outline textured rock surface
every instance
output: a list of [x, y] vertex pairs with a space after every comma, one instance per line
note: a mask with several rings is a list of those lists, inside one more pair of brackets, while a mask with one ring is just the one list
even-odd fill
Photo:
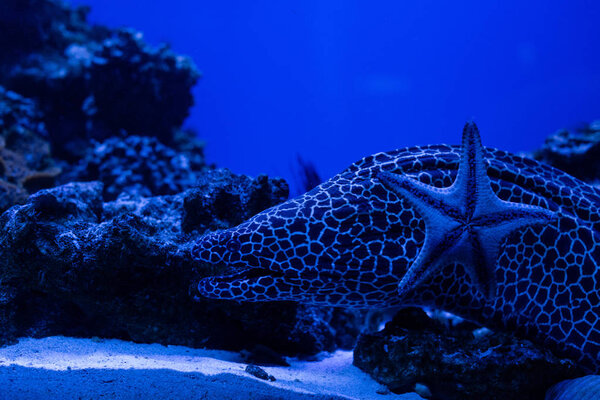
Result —
[[561, 130], [548, 137], [542, 147], [534, 153], [534, 158], [549, 164], [570, 174], [580, 179], [597, 185], [600, 181], [600, 120], [591, 123], [575, 131]]
[[[216, 272], [194, 261], [190, 255], [188, 241], [192, 236], [183, 233], [181, 228], [185, 215], [183, 206], [189, 197], [197, 196], [197, 189], [175, 195], [146, 198], [121, 196], [116, 201], [103, 203], [102, 184], [98, 182], [70, 184], [38, 192], [24, 205], [11, 208], [0, 217], [0, 305], [4, 343], [17, 336], [43, 336], [59, 334], [67, 335], [113, 337], [135, 341], [235, 349], [251, 348], [258, 343], [285, 354], [310, 354], [336, 348], [339, 344], [352, 345], [340, 332], [355, 337], [361, 321], [360, 315], [341, 311], [311, 309], [293, 304], [241, 304], [194, 299], [195, 282], [200, 278]], [[253, 180], [229, 175], [229, 185], [239, 192], [253, 185]], [[262, 198], [270, 198], [272, 187], [267, 184], [253, 192]], [[231, 209], [231, 214], [257, 212], [246, 204], [239, 210]], [[205, 201], [214, 203], [216, 190], [205, 192]]]
[[100, 26], [92, 27], [86, 23], [86, 15], [88, 10], [86, 7], [70, 8], [61, 0], [3, 0], [0, 4], [0, 41], [3, 51], [0, 55], [1, 62], [11, 62], [17, 58], [24, 57], [35, 51], [57, 52], [63, 49], [72, 42], [82, 42], [92, 38], [98, 39], [108, 31]]
[[27, 99], [16, 93], [0, 87], [0, 213], [15, 204], [23, 203], [29, 194], [41, 189], [53, 186], [60, 169], [55, 166], [50, 156], [50, 148], [47, 138], [47, 133], [40, 113], [33, 101]]
[[546, 350], [540, 349], [528, 341], [517, 339], [508, 334], [485, 332], [470, 323], [461, 322], [453, 326], [449, 322], [430, 318], [421, 309], [406, 309], [401, 311], [378, 333], [361, 335], [354, 353], [354, 364], [397, 393], [414, 391], [416, 384], [425, 385], [431, 392], [434, 399], [541, 399], [549, 386], [562, 380], [583, 375], [570, 361], [559, 359]]
[[97, 143], [87, 150], [82, 160], [70, 171], [65, 174], [63, 181], [89, 181], [98, 180], [104, 184], [104, 200], [113, 200], [123, 193], [129, 195], [146, 197], [176, 194], [192, 187], [203, 173], [205, 165], [201, 149], [197, 152], [185, 154], [174, 150], [160, 143], [156, 138], [135, 136], [126, 137], [112, 137], [101, 143]]
[[0, 32], [9, 36], [0, 36], [20, 39], [7, 44], [7, 53], [12, 56], [0, 58], [0, 84], [25, 96], [38, 101], [56, 154], [69, 159], [78, 159], [91, 138], [101, 140], [124, 131], [128, 133], [156, 137], [166, 144], [172, 144], [174, 132], [183, 122], [193, 101], [191, 89], [199, 77], [199, 73], [189, 58], [175, 54], [165, 46], [154, 48], [145, 43], [140, 32], [128, 29], [110, 30], [100, 26], [91, 27], [86, 22], [86, 9], [71, 9], [59, 0], [9, 0], [0, 4]]
[[[195, 282], [200, 278], [219, 271], [191, 260], [188, 243], [208, 229], [225, 228], [288, 198], [288, 185], [282, 180], [260, 176], [254, 179], [205, 165], [202, 143], [180, 127], [192, 103], [191, 88], [200, 75], [190, 60], [163, 47], [148, 46], [138, 31], [88, 25], [85, 8], [71, 8], [59, 0], [8, 0], [0, 2], [0, 83], [11, 90], [0, 89], [0, 212], [20, 203], [0, 216], [0, 345], [20, 336], [44, 336], [54, 334], [124, 338], [135, 341], [250, 350], [263, 346], [284, 354], [311, 354], [353, 344], [363, 320], [360, 313], [310, 308], [292, 304], [241, 304], [194, 299]], [[54, 184], [59, 171], [55, 164], [64, 168], [57, 181], [65, 185], [38, 192], [27, 200], [27, 195]]]
[[197, 181], [197, 187], [191, 190], [186, 197], [183, 204], [184, 212], [183, 229], [187, 232], [193, 231], [204, 232], [209, 229], [211, 230], [224, 229], [238, 224], [255, 214], [275, 204], [279, 204], [287, 199], [289, 190], [287, 183], [281, 179], [269, 179], [266, 175], [261, 175], [253, 179], [243, 176], [234, 175], [228, 169], [219, 169], [215, 170], [207, 170]]

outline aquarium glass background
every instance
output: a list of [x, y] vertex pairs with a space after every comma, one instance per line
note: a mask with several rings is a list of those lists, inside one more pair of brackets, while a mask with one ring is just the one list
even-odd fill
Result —
[[538, 149], [545, 137], [560, 128], [571, 128], [598, 118], [600, 91], [600, 1], [568, 1], [389, 1], [371, 2], [334, 0], [205, 2], [186, 0], [156, 0], [142, 3], [136, 0], [77, 0], [72, 3], [92, 5], [91, 21], [112, 26], [132, 26], [142, 31], [149, 43], [169, 42], [177, 53], [190, 55], [204, 75], [194, 91], [196, 104], [186, 124], [207, 141], [207, 159], [236, 172], [250, 174], [266, 173], [285, 177], [297, 190], [297, 155], [315, 164], [323, 179], [330, 177], [364, 155], [417, 144], [457, 142], [457, 133], [467, 119], [477, 121], [487, 145], [515, 152]]

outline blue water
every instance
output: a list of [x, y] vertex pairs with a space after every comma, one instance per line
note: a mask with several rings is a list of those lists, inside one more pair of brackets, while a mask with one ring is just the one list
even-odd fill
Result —
[[472, 118], [479, 124], [485, 144], [516, 152], [539, 147], [547, 135], [561, 128], [600, 118], [600, 1], [466, 1], [458, 2], [426, 1], [359, 1], [337, 0], [200, 2], [195, 0], [77, 0], [72, 3], [92, 5], [91, 21], [114, 26], [132, 26], [143, 31], [150, 43], [169, 42], [175, 51], [191, 56], [205, 75], [195, 89], [196, 104], [187, 123], [206, 140], [209, 160], [239, 173], [280, 175], [295, 183], [293, 172], [298, 154], [316, 164], [323, 177], [331, 176], [356, 160], [371, 153], [416, 144], [457, 143], [463, 123]]

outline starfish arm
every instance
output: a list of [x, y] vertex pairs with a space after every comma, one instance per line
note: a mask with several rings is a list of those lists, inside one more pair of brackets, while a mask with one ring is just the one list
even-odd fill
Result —
[[[502, 242], [507, 236], [516, 231], [525, 227], [547, 223], [551, 220], [553, 216], [551, 212], [543, 209], [539, 211], [522, 212], [517, 216], [512, 212], [506, 212], [504, 218], [497, 218], [485, 220], [486, 224], [476, 228], [479, 238], [484, 250], [483, 252], [488, 268], [493, 268], [496, 262], [500, 246]], [[479, 220], [474, 222], [478, 224]]]
[[499, 211], [490, 213], [477, 217], [472, 220], [473, 225], [483, 227], [495, 226], [501, 224], [505, 224], [518, 225], [515, 230], [521, 227], [551, 221], [556, 217], [554, 212], [544, 208], [501, 201], [503, 208]]
[[398, 290], [400, 297], [417, 287], [428, 277], [450, 263], [458, 262], [464, 266], [472, 284], [486, 297], [490, 298], [495, 294], [494, 267], [501, 243], [507, 235], [521, 228], [550, 221], [553, 217], [553, 213], [543, 208], [500, 200], [491, 188], [484, 156], [485, 151], [482, 145], [478, 130], [474, 123], [467, 123], [463, 131], [461, 157], [455, 181], [449, 188], [436, 188], [408, 177], [381, 171], [377, 176], [384, 186], [409, 202], [424, 220], [426, 228], [425, 240], [417, 258], [410, 266], [399, 284]]
[[470, 278], [472, 283], [486, 298], [490, 299], [495, 296], [496, 288], [496, 281], [493, 267], [495, 263], [495, 258], [490, 260], [487, 256], [488, 254], [485, 242], [481, 240], [481, 236], [477, 234], [471, 234], [469, 238], [471, 242], [470, 245], [472, 250], [470, 263], [463, 263], [463, 266]]
[[382, 182], [384, 186], [401, 197], [409, 201], [416, 209], [426, 221], [431, 213], [442, 214], [446, 217], [456, 220], [462, 218], [458, 206], [450, 203], [448, 199], [454, 199], [448, 188], [442, 189], [425, 184], [409, 177], [384, 171], [377, 174], [377, 178]]
[[465, 124], [462, 135], [462, 139], [461, 156], [457, 173], [455, 180], [451, 187], [455, 195], [465, 208], [464, 212], [468, 215], [473, 215], [476, 206], [481, 197], [489, 197], [491, 190], [487, 173], [487, 169], [484, 157], [484, 151], [477, 126], [472, 121]]
[[437, 271], [439, 261], [445, 258], [444, 256], [455, 248], [463, 233], [463, 229], [459, 226], [447, 232], [443, 232], [439, 230], [427, 232], [425, 241], [417, 258], [412, 264], [401, 280], [398, 286], [398, 293], [400, 297], [404, 297], [410, 290], [416, 288], [431, 275]]

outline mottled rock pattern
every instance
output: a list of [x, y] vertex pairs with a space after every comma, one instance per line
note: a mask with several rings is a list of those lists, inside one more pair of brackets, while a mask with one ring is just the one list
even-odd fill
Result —
[[513, 398], [539, 400], [551, 385], [565, 379], [582, 376], [583, 372], [576, 368], [571, 361], [559, 359], [547, 350], [537, 347], [527, 340], [517, 339], [508, 334], [498, 333], [478, 334], [477, 326], [464, 321], [453, 326], [440, 320], [431, 319], [421, 309], [402, 309], [381, 332], [361, 335], [354, 352], [354, 364], [397, 393], [414, 391], [416, 383], [424, 385], [431, 391], [433, 399], [455, 400], [472, 399], [504, 400]]
[[249, 365], [245, 368], [245, 372], [258, 378], [263, 380], [274, 381], [276, 380], [273, 376], [269, 374], [263, 369], [255, 365]]
[[154, 137], [128, 136], [124, 137], [112, 137], [87, 149], [82, 160], [62, 178], [65, 182], [74, 181], [101, 181], [104, 185], [103, 197], [105, 201], [114, 200], [121, 194], [133, 196], [150, 197], [160, 195], [170, 195], [182, 192], [194, 186], [201, 175], [205, 166], [202, 150], [192, 153], [179, 152], [162, 144]]
[[0, 86], [0, 213], [15, 204], [23, 203], [29, 194], [41, 189], [53, 186], [60, 170], [54, 163], [50, 155], [50, 148], [47, 138], [47, 134], [41, 115], [34, 102]]
[[191, 190], [186, 197], [183, 205], [184, 213], [183, 228], [186, 232], [224, 229], [236, 225], [262, 210], [269, 208], [271, 204], [277, 204], [286, 200], [289, 193], [289, 187], [283, 179], [272, 179], [263, 174], [253, 179], [241, 175], [235, 175], [226, 169], [205, 170], [207, 171], [198, 177], [197, 187]]
[[536, 159], [542, 161], [566, 172], [584, 181], [597, 185], [600, 181], [600, 119], [576, 130], [569, 130], [563, 129], [548, 137], [542, 147], [533, 154]]
[[121, 132], [156, 137], [164, 143], [171, 144], [175, 130], [183, 123], [193, 102], [191, 89], [199, 77], [199, 73], [189, 58], [175, 54], [167, 46], [153, 47], [146, 44], [141, 33], [130, 29], [111, 30], [100, 26], [91, 26], [86, 23], [86, 10], [82, 8], [72, 9], [59, 0], [9, 0], [0, 4], [0, 32], [18, 40], [6, 47], [11, 56], [0, 58], [0, 83], [24, 96], [37, 100], [42, 111], [55, 154], [68, 159], [78, 159], [90, 139], [102, 140]]
[[[361, 320], [357, 314], [304, 307], [293, 303], [275, 304], [242, 304], [195, 299], [195, 283], [202, 277], [221, 272], [195, 261], [189, 251], [191, 236], [181, 231], [182, 223], [185, 219], [184, 204], [190, 196], [198, 196], [198, 188], [171, 196], [157, 196], [149, 198], [122, 196], [111, 202], [103, 202], [103, 187], [99, 182], [69, 184], [35, 193], [25, 205], [12, 207], [0, 217], [0, 321], [4, 328], [0, 333], [0, 341], [5, 343], [17, 336], [69, 335], [110, 337], [136, 341], [241, 350], [261, 344], [283, 354], [309, 354], [335, 349], [339, 345], [337, 331], [347, 331], [348, 326], [356, 330]], [[229, 172], [229, 186], [237, 192], [244, 192], [237, 184], [245, 179], [247, 188], [252, 186], [250, 178], [235, 177]], [[261, 198], [270, 198], [273, 188], [268, 183], [255, 189], [255, 195]], [[230, 209], [231, 214], [256, 212], [251, 203], [244, 203], [242, 210]], [[215, 190], [204, 192], [208, 202], [215, 202]]]

